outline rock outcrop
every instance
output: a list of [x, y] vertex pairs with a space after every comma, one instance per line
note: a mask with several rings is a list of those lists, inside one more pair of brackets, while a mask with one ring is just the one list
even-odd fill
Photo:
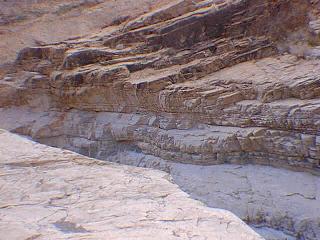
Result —
[[[68, 118], [69, 109], [90, 112], [107, 112], [111, 119], [114, 111], [127, 119], [137, 120], [124, 122], [120, 132], [110, 124], [109, 131], [115, 140], [130, 142], [146, 153], [151, 153], [168, 160], [180, 160], [188, 163], [213, 164], [228, 162], [246, 162], [259, 163], [319, 173], [319, 63], [318, 59], [300, 59], [296, 56], [285, 54], [281, 56], [276, 55], [279, 45], [296, 31], [305, 31], [304, 38], [315, 41], [317, 36], [312, 35], [311, 22], [307, 14], [310, 9], [318, 9], [316, 4], [305, 1], [249, 1], [203, 2], [178, 1], [169, 6], [124, 24], [116, 31], [97, 34], [89, 39], [40, 47], [27, 48], [20, 52], [14, 67], [1, 81], [1, 107], [28, 105], [38, 107], [40, 101], [49, 111], [62, 112], [58, 118]], [[62, 129], [58, 135], [82, 137], [78, 129], [70, 127], [71, 135]], [[33, 134], [34, 139], [52, 138], [52, 131]], [[196, 142], [183, 136], [203, 127], [195, 133]], [[88, 140], [98, 142], [100, 137], [91, 135]], [[312, 50], [310, 46], [303, 54], [307, 55]], [[69, 123], [65, 121], [59, 127]]]
[[0, 130], [0, 179], [1, 185], [0, 210], [1, 220], [0, 225], [1, 239], [98, 239], [155, 239], [188, 239], [205, 239], [258, 240], [263, 239], [233, 214], [224, 210], [208, 208], [199, 202], [191, 199], [175, 185], [169, 181], [170, 176], [164, 172], [153, 170], [113, 164], [95, 160], [64, 150], [48, 147]]
[[[65, 148], [94, 158], [157, 168], [170, 171], [172, 162], [198, 165], [237, 164], [265, 165], [287, 170], [305, 172], [314, 176], [306, 179], [319, 182], [320, 162], [320, 2], [308, 0], [205, 0], [176, 0], [134, 19], [125, 19], [114, 22], [112, 26], [82, 38], [34, 47], [28, 47], [20, 51], [14, 64], [0, 71], [0, 127], [21, 134], [31, 136], [34, 140], [52, 146]], [[264, 224], [290, 232], [299, 239], [320, 239], [318, 219], [311, 219], [314, 235], [288, 224], [278, 223], [273, 224], [263, 217]], [[304, 226], [301, 219], [297, 218], [292, 220], [296, 226]], [[290, 207], [290, 216], [297, 216], [298, 211]], [[261, 217], [257, 211], [252, 222], [258, 222]], [[320, 208], [313, 208], [314, 212], [320, 215]], [[314, 200], [319, 201], [318, 194]]]
[[118, 24], [143, 14], [170, 2], [169, 0], [142, 0], [130, 1], [130, 5], [127, 0], [118, 0], [114, 1], [104, 0], [17, 0], [2, 0], [0, 3], [0, 65], [8, 61], [14, 61], [16, 54], [23, 48], [33, 46], [45, 45], [54, 42], [63, 41], [67, 39], [78, 39], [93, 32], [99, 32], [101, 29]]
[[[284, 240], [305, 239], [317, 239], [320, 234], [319, 230], [320, 219], [319, 215], [320, 209], [319, 203], [320, 191], [320, 182], [318, 178], [309, 174], [289, 171], [265, 166], [244, 165], [246, 166], [234, 165], [205, 166], [194, 166], [175, 164], [171, 167], [171, 174], [175, 182], [185, 191], [191, 194], [192, 197], [205, 203], [209, 206], [214, 207], [218, 206], [231, 211], [255, 227], [258, 232], [267, 226], [277, 229], [281, 229], [290, 236], [280, 237], [270, 239]], [[268, 237], [265, 233], [261, 232], [262, 236]]]

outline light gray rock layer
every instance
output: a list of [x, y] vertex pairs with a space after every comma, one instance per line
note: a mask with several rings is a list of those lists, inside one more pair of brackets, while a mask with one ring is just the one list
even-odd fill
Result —
[[110, 240], [119, 239], [201, 239], [264, 240], [238, 218], [228, 211], [205, 207], [199, 202], [191, 199], [174, 184], [169, 181], [169, 175], [160, 171], [113, 164], [95, 160], [64, 150], [57, 149], [42, 145], [4, 131], [0, 130], [0, 224], [1, 240], [30, 239], [106, 239]]

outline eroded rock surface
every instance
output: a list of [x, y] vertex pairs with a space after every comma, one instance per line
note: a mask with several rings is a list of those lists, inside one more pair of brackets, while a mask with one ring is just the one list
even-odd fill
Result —
[[[171, 172], [171, 163], [194, 164], [198, 165], [241, 164], [267, 165], [279, 168], [281, 174], [289, 170], [293, 173], [306, 172], [315, 176], [303, 178], [309, 186], [311, 179], [318, 181], [320, 173], [320, 42], [319, 34], [320, 2], [312, 0], [224, 0], [176, 0], [134, 19], [122, 19], [101, 30], [81, 38], [34, 47], [28, 47], [20, 51], [14, 64], [0, 71], [0, 127], [21, 134], [27, 135], [42, 143], [75, 151], [91, 157], [130, 164], [158, 168]], [[316, 219], [312, 218], [313, 236], [309, 230], [268, 220], [277, 218], [275, 211], [269, 211], [271, 219], [263, 218], [265, 224], [288, 231], [300, 239], [319, 239], [319, 226]], [[299, 218], [297, 209], [289, 208], [295, 226], [304, 226], [304, 220]], [[258, 174], [259, 183], [263, 184], [264, 175]], [[316, 213], [320, 210], [313, 205], [312, 210]], [[253, 219], [258, 219], [260, 215], [256, 211]], [[313, 201], [319, 202], [318, 194]], [[242, 189], [241, 183], [236, 188]]]
[[129, 19], [131, 19], [160, 6], [166, 4], [171, 1], [165, 0], [119, 0], [115, 1], [103, 0], [16, 0], [2, 0], [0, 3], [0, 65], [8, 61], [14, 61], [16, 54], [22, 49], [26, 47], [43, 45], [63, 41], [67, 39], [77, 39], [93, 32], [97, 32], [106, 27], [118, 24]]
[[174, 181], [193, 197], [204, 202], [209, 206], [214, 207], [218, 206], [231, 211], [249, 223], [258, 227], [272, 227], [283, 231], [290, 234], [297, 239], [318, 239], [320, 235], [319, 227], [320, 221], [320, 207], [319, 203], [320, 195], [320, 178], [306, 173], [298, 173], [270, 167], [248, 165], [244, 166], [234, 165], [206, 166], [207, 167], [177, 164], [172, 166], [171, 171]]
[[201, 203], [191, 199], [175, 185], [169, 181], [169, 175], [160, 171], [113, 164], [95, 160], [64, 150], [57, 149], [42, 145], [1, 130], [0, 135], [0, 212], [1, 220], [0, 225], [1, 239], [138, 239], [172, 239], [210, 239], [259, 240], [263, 239], [233, 214], [227, 211], [205, 207]]
[[[83, 138], [82, 125], [90, 125], [93, 129], [85, 134], [91, 148], [97, 149], [105, 135], [93, 134], [102, 130], [110, 135], [112, 141], [129, 143], [147, 154], [152, 154], [168, 160], [179, 160], [187, 163], [210, 164], [229, 162], [247, 162], [284, 167], [295, 170], [319, 173], [320, 160], [319, 135], [319, 61], [315, 55], [318, 35], [314, 22], [319, 15], [319, 3], [312, 1], [178, 1], [138, 18], [121, 24], [112, 31], [106, 30], [87, 38], [47, 46], [26, 48], [20, 52], [13, 68], [3, 72], [0, 91], [2, 96], [0, 106], [6, 108], [25, 106], [60, 116], [43, 127], [52, 131], [43, 131], [31, 125], [19, 127], [39, 141], [58, 136], [68, 142], [70, 138]], [[297, 46], [302, 47], [308, 40], [309, 44], [300, 55], [291, 49]], [[77, 125], [68, 120], [79, 117], [91, 120], [79, 119]], [[74, 114], [70, 109], [83, 112]], [[287, 38], [287, 48], [282, 46]], [[100, 124], [101, 115], [106, 120]]]

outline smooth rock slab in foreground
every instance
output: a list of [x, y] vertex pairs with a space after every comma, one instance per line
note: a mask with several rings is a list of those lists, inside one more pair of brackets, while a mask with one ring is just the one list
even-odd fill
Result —
[[68, 151], [53, 148], [30, 141], [26, 139], [1, 130], [0, 137], [0, 239], [10, 240], [15, 239], [124, 239], [199, 239], [254, 240], [263, 239], [233, 214], [228, 211], [204, 207], [201, 203], [191, 199], [176, 186], [169, 181], [169, 175], [160, 171], [113, 164], [94, 160]]

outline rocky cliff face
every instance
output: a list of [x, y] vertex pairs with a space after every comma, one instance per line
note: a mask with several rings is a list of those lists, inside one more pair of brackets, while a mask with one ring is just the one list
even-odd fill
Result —
[[49, 43], [63, 41], [67, 39], [78, 39], [93, 32], [98, 32], [105, 27], [115, 25], [136, 17], [151, 10], [170, 2], [167, 0], [142, 0], [130, 1], [130, 5], [126, 0], [51, 0], [2, 0], [0, 3], [0, 35], [1, 39], [0, 46], [0, 65], [5, 62], [14, 60], [17, 52], [26, 47], [49, 44]]
[[[312, 200], [314, 214], [306, 219], [297, 218], [297, 209], [279, 211], [292, 213], [291, 222], [283, 225], [284, 218], [279, 216], [271, 224], [270, 217], [279, 214], [273, 212], [263, 215], [256, 213], [251, 217], [252, 221], [273, 226], [288, 231], [299, 239], [316, 239], [320, 238], [319, 219], [320, 210], [315, 203], [319, 201], [320, 145], [320, 1], [302, 0], [231, 0], [221, 1], [179, 0], [158, 8], [137, 18], [117, 22], [112, 26], [82, 38], [41, 46], [24, 48], [19, 54], [14, 64], [1, 71], [0, 90], [0, 127], [30, 136], [37, 141], [50, 145], [69, 149], [95, 158], [158, 168], [173, 172], [172, 163], [192, 164], [196, 165], [239, 164], [265, 165], [314, 174], [312, 178], [303, 178], [308, 184], [311, 180], [315, 190]], [[305, 221], [311, 224], [309, 229], [294, 227]], [[210, 205], [227, 208], [226, 204], [215, 202]]]

